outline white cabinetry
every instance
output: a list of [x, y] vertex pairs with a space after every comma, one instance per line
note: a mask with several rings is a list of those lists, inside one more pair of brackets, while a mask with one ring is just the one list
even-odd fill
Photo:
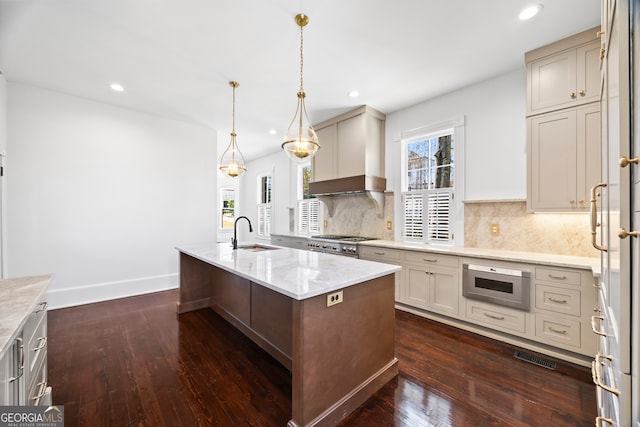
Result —
[[461, 292], [460, 285], [460, 271], [457, 257], [438, 255], [428, 253], [407, 251], [405, 255], [405, 281], [404, 288], [405, 302], [416, 307], [442, 314], [457, 316], [459, 312], [459, 304]]
[[0, 328], [0, 405], [18, 405], [22, 406], [49, 405], [51, 389], [47, 384], [47, 304], [44, 299], [51, 276], [39, 276], [14, 279], [0, 280], [0, 320], [6, 328]]
[[[393, 249], [359, 246], [359, 258], [362, 259], [380, 262], [395, 265], [402, 266], [402, 261], [403, 255], [402, 251]], [[402, 285], [403, 281], [403, 270], [395, 273], [395, 300], [399, 302], [404, 301], [405, 298]]]
[[587, 355], [592, 354], [596, 347], [596, 342], [590, 328], [591, 315], [597, 302], [597, 292], [593, 285], [594, 280], [592, 275], [577, 270], [540, 267], [536, 267], [534, 283], [535, 297], [535, 336], [546, 343], [572, 351]]
[[45, 394], [47, 386], [47, 318], [47, 303], [44, 301], [39, 301], [35, 309], [30, 315], [24, 328], [23, 332], [25, 348], [24, 359], [25, 394], [24, 399], [24, 405], [38, 405]]
[[[599, 65], [600, 43], [596, 35], [598, 28], [586, 31], [575, 36], [527, 53], [525, 59], [527, 63], [528, 85], [527, 114], [536, 114], [560, 108], [571, 107], [590, 102], [598, 101], [600, 93], [600, 74]], [[567, 49], [571, 45], [576, 46]]]
[[597, 36], [597, 27], [524, 54], [527, 65], [527, 135], [528, 169], [527, 207], [529, 211], [564, 212], [588, 211], [589, 206], [589, 189], [600, 181], [601, 143], [600, 93], [600, 42]]
[[[396, 308], [519, 346], [576, 363], [586, 365], [596, 346], [596, 340], [591, 331], [591, 317], [597, 302], [597, 294], [592, 273], [590, 267], [578, 268], [562, 267], [494, 258], [469, 257], [458, 254], [444, 254], [437, 251], [406, 249], [395, 244], [390, 247], [372, 246], [361, 244], [359, 250], [359, 258], [402, 266], [402, 271], [396, 274]], [[526, 311], [464, 297], [462, 292], [463, 268], [465, 263], [531, 272], [529, 291], [530, 309]]]
[[21, 357], [23, 350], [23, 343], [22, 336], [18, 336], [13, 341], [6, 352], [0, 359], [0, 406], [20, 405], [20, 391], [24, 388], [23, 369], [23, 365], [21, 362]]
[[274, 234], [272, 232], [271, 237], [271, 243], [278, 246], [282, 246], [292, 248], [303, 250], [307, 250], [307, 238], [303, 236], [294, 236]]
[[528, 209], [534, 211], [588, 211], [590, 197], [589, 190], [600, 178], [600, 104], [590, 104], [585, 106], [558, 111], [527, 118], [529, 149], [528, 155], [530, 178], [529, 176]]
[[363, 175], [376, 176], [384, 176], [384, 133], [385, 115], [378, 111], [367, 106], [363, 106], [347, 113], [321, 123], [314, 125], [321, 147], [313, 158], [313, 182]]

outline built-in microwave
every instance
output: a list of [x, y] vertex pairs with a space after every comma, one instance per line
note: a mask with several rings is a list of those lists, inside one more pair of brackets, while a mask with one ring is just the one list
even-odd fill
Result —
[[514, 308], [526, 311], [530, 311], [530, 281], [531, 273], [527, 271], [471, 264], [463, 264], [463, 297], [474, 299]]

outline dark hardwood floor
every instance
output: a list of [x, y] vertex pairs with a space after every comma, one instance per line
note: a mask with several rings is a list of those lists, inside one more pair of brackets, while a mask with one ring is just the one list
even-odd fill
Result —
[[[48, 371], [54, 404], [65, 405], [65, 426], [286, 426], [291, 414], [291, 377], [287, 370], [208, 308], [176, 316], [177, 291], [152, 294], [71, 308], [49, 311]], [[554, 371], [515, 359], [513, 347], [409, 314], [396, 311], [396, 351], [401, 373], [340, 424], [344, 426], [592, 426], [596, 415], [595, 389], [588, 369], [560, 362]]]

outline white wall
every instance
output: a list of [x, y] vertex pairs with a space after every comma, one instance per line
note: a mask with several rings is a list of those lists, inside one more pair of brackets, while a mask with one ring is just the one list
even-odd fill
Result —
[[6, 167], [8, 210], [8, 274], [12, 277], [50, 273], [55, 275], [49, 294], [49, 304], [55, 308], [177, 287], [178, 258], [174, 245], [216, 240], [216, 133], [211, 129], [166, 119], [37, 88], [10, 82], [8, 94], [8, 153]]
[[243, 215], [249, 217], [254, 228], [254, 233], [248, 233], [248, 228], [244, 220], [238, 224], [238, 230], [239, 240], [255, 240], [257, 237], [255, 229], [257, 225], [257, 208], [258, 176], [271, 173], [273, 178], [272, 211], [272, 232], [289, 232], [289, 207], [295, 207], [295, 193], [291, 194], [295, 188], [291, 182], [295, 179], [293, 163], [282, 150], [247, 163], [247, 171], [240, 179], [240, 206], [236, 213], [236, 217]]
[[[526, 122], [525, 117], [526, 95], [526, 75], [524, 66], [517, 70], [387, 115], [386, 124], [386, 164], [387, 188], [399, 195], [401, 191], [401, 151], [400, 136], [402, 132], [448, 121], [461, 116], [465, 117], [464, 178], [464, 192], [458, 200], [487, 200], [526, 199]], [[400, 209], [401, 197], [396, 197], [395, 219], [398, 224], [401, 218]], [[395, 239], [401, 239], [399, 227], [396, 227]]]

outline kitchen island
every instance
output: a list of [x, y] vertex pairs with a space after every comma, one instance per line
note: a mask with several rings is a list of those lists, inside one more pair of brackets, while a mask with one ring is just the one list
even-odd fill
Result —
[[398, 266], [302, 250], [263, 245], [251, 245], [234, 250], [228, 243], [191, 247], [180, 247], [180, 294], [177, 313], [209, 307], [246, 335], [292, 372], [292, 417], [287, 425], [291, 427], [335, 425], [395, 376], [398, 371], [394, 348], [394, 273], [400, 270]]

